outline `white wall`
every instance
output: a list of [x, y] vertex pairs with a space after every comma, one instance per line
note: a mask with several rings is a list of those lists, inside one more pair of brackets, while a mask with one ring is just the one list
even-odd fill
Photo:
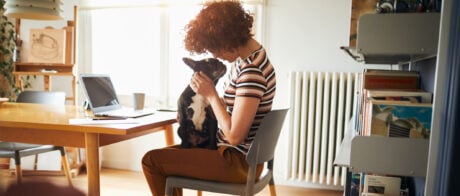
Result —
[[[356, 62], [338, 47], [343, 46], [348, 46], [349, 42], [350, 21], [351, 13], [351, 0], [329, 1], [280, 0], [268, 0], [267, 25], [267, 34], [265, 46], [266, 46], [272, 62], [276, 68], [277, 74], [277, 96], [274, 104], [280, 107], [289, 107], [289, 103], [283, 100], [289, 100], [289, 94], [290, 90], [288, 76], [289, 72], [294, 70], [311, 71], [339, 71], [352, 72], [362, 70], [363, 65]], [[288, 157], [287, 152], [289, 128], [285, 122], [284, 129], [278, 142], [277, 149], [275, 156], [275, 179], [278, 184], [282, 184], [287, 183], [285, 179], [287, 168], [287, 163]], [[286, 118], [286, 122], [290, 120]]]

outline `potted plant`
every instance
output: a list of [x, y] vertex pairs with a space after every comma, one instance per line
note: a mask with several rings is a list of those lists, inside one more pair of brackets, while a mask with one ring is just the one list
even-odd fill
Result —
[[8, 20], [8, 19], [4, 14], [5, 9], [4, 8], [5, 0], [0, 0], [0, 97], [6, 97], [10, 99], [10, 100], [14, 100], [19, 90], [15, 83], [15, 78], [13, 74], [14, 68], [13, 61], [16, 44], [16, 35], [15, 31], [14, 24]]

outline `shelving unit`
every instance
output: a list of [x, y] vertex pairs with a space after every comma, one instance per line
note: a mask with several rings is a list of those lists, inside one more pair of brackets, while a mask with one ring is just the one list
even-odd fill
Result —
[[[63, 76], [72, 78], [71, 84], [72, 88], [72, 96], [67, 96], [66, 100], [72, 101], [73, 104], [76, 104], [76, 85], [75, 66], [76, 42], [76, 27], [75, 27], [77, 15], [77, 8], [75, 5], [74, 10], [74, 21], [67, 21], [67, 26], [63, 28], [66, 32], [66, 41], [65, 45], [66, 49], [65, 58], [65, 64], [51, 63], [45, 63], [23, 62], [15, 62], [13, 75], [14, 74], [16, 78], [16, 83], [23, 91], [24, 84], [23, 86], [22, 76], [30, 75], [39, 76], [43, 76], [44, 84], [44, 90], [50, 91], [52, 86], [51, 81], [51, 77], [56, 76]], [[20, 32], [21, 20], [16, 18], [16, 32]]]
[[[23, 62], [15, 62], [13, 74], [15, 75], [17, 85], [22, 91], [24, 86], [23, 83], [22, 76], [43, 76], [44, 91], [52, 91], [51, 77], [71, 77], [72, 96], [67, 96], [65, 100], [71, 101], [73, 105], [77, 104], [77, 87], [76, 74], [77, 72], [75, 64], [76, 54], [76, 42], [77, 6], [74, 6], [74, 21], [67, 21], [67, 26], [63, 27], [66, 33], [65, 50], [66, 51], [64, 55], [65, 61], [64, 63], [45, 63]], [[66, 151], [68, 155], [72, 176], [78, 175], [85, 163], [82, 159], [80, 149], [74, 148], [66, 147]], [[16, 19], [16, 32], [20, 32], [21, 23], [21, 19]]]
[[[438, 44], [438, 40], [440, 17], [440, 13], [398, 13], [396, 14], [367, 14], [362, 16], [359, 20], [357, 42], [356, 47], [341, 47], [348, 55], [358, 62], [366, 64], [411, 65], [430, 59], [436, 58]], [[350, 123], [337, 155], [333, 163], [338, 166], [343, 166], [348, 168], [347, 184], [345, 188], [345, 195], [349, 192], [350, 173], [358, 173], [362, 172], [383, 175], [408, 176], [425, 178], [427, 173], [429, 146], [429, 139], [403, 138], [395, 138], [375, 136], [360, 136], [353, 128], [353, 119]], [[434, 78], [426, 78], [426, 80], [434, 81]]]

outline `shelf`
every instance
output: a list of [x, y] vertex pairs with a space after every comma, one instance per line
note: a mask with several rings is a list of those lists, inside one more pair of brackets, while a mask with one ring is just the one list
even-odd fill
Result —
[[53, 70], [59, 73], [73, 73], [73, 69], [74, 65], [72, 64], [59, 64], [39, 63], [28, 63], [18, 62], [16, 63], [15, 64], [15, 72], [21, 72], [24, 76], [27, 72], [32, 73], [34, 73], [29, 75], [31, 75], [40, 74], [43, 69], [48, 70]]
[[354, 130], [349, 127], [342, 143], [339, 151], [334, 161], [334, 165], [347, 167], [353, 172], [363, 172], [380, 174], [385, 175], [412, 176], [425, 177], [427, 168], [428, 153], [429, 145], [429, 139], [423, 139], [399, 138], [390, 137], [368, 136], [359, 136], [354, 134]]
[[395, 65], [397, 64], [402, 65], [406, 64], [413, 63], [429, 59], [436, 58], [437, 54], [411, 55], [413, 56], [407, 55], [364, 55], [360, 53], [358, 53], [356, 48], [354, 47], [341, 46], [340, 49], [342, 50], [346, 53], [357, 62], [362, 62], [368, 64], [388, 64]]
[[67, 64], [53, 63], [40, 63], [24, 62], [16, 62], [15, 65], [22, 66], [59, 66], [68, 67], [72, 67], [75, 65], [71, 64]]
[[435, 57], [437, 54], [437, 50], [439, 31], [440, 13], [396, 13], [394, 14], [366, 14], [360, 17], [358, 22], [357, 41], [356, 47], [341, 47], [341, 49], [348, 53], [352, 58], [359, 62], [363, 62], [367, 64], [398, 64], [412, 62]]
[[68, 76], [72, 75], [73, 77], [73, 73], [71, 72], [58, 72], [54, 73], [48, 72], [13, 72], [14, 75], [28, 75], [45, 76]]

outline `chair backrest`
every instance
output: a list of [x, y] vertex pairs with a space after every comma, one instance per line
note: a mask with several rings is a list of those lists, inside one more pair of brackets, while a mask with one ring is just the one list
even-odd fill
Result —
[[24, 91], [19, 94], [17, 98], [16, 102], [29, 103], [37, 103], [53, 105], [64, 105], [65, 103], [65, 92], [51, 91], [33, 91], [27, 90], [29, 91]]
[[247, 162], [251, 165], [255, 165], [263, 163], [273, 159], [274, 155], [274, 151], [277, 143], [280, 132], [282, 128], [285, 117], [288, 109], [276, 109], [269, 112], [264, 118], [257, 132], [253, 142], [250, 148], [246, 157]]

